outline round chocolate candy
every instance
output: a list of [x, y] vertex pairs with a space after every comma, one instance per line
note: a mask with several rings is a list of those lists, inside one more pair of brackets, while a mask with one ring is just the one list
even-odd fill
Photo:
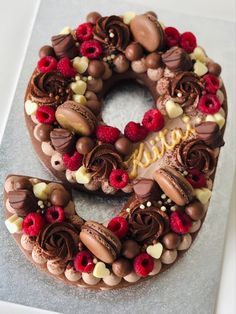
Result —
[[101, 19], [101, 17], [100, 13], [93, 11], [95, 12], [90, 12], [87, 16], [86, 18], [87, 22], [91, 23], [92, 24], [96, 24], [96, 22], [97, 22], [100, 17]]
[[55, 53], [53, 47], [50, 46], [50, 45], [46, 45], [42, 47], [41, 47], [39, 51], [39, 57], [42, 58], [46, 56], [50, 56], [55, 57]]
[[28, 178], [23, 177], [19, 177], [14, 180], [14, 190], [32, 190], [32, 185]]
[[137, 242], [136, 242], [132, 240], [127, 240], [123, 243], [122, 248], [122, 255], [127, 258], [130, 259], [132, 259], [136, 257], [140, 252], [140, 247]]
[[91, 60], [88, 67], [88, 71], [89, 75], [93, 77], [94, 78], [101, 78], [103, 75], [105, 71], [105, 67], [103, 62], [98, 60]]
[[141, 59], [143, 56], [143, 49], [141, 45], [138, 43], [134, 42], [132, 43], [126, 47], [125, 54], [126, 58], [130, 61], [135, 61]]
[[89, 137], [82, 137], [78, 139], [76, 143], [76, 149], [79, 153], [83, 155], [88, 153], [92, 150], [95, 145], [94, 141]]
[[207, 64], [208, 72], [211, 74], [218, 76], [220, 76], [221, 72], [221, 67], [218, 63], [212, 62], [210, 62]]
[[203, 204], [197, 201], [192, 203], [191, 203], [186, 206], [185, 209], [186, 214], [192, 219], [196, 221], [202, 219], [204, 215], [204, 208]]
[[64, 207], [68, 204], [71, 198], [70, 194], [64, 189], [54, 189], [51, 194], [50, 196], [50, 200], [52, 204], [52, 205]]
[[156, 69], [160, 66], [161, 62], [161, 55], [155, 52], [148, 54], [145, 61], [146, 61], [146, 65], [147, 67], [152, 69]]
[[118, 152], [125, 156], [130, 154], [132, 151], [132, 144], [126, 137], [122, 137], [118, 139], [115, 143], [115, 147]]
[[165, 247], [166, 248], [171, 250], [176, 249], [178, 245], [179, 245], [181, 241], [181, 237], [177, 234], [173, 232], [170, 232], [168, 233], [163, 237], [162, 242]]
[[120, 277], [124, 277], [130, 273], [132, 269], [132, 265], [130, 261], [128, 259], [122, 258], [118, 258], [117, 260], [113, 262], [112, 267], [113, 272], [116, 276]]
[[34, 135], [37, 140], [41, 142], [46, 142], [50, 141], [50, 133], [53, 129], [53, 126], [45, 124], [37, 124], [34, 129]]
[[118, 73], [123, 73], [127, 71], [129, 67], [129, 65], [130, 65], [128, 60], [123, 54], [119, 54], [114, 60], [113, 63], [114, 67], [114, 71]]

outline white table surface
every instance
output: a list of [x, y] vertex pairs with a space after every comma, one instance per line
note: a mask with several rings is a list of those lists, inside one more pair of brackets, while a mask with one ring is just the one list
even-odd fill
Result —
[[[0, 93], [1, 97], [0, 104], [0, 143], [2, 137], [16, 86], [23, 62], [23, 60], [40, 0], [0, 0], [0, 36], [1, 40], [0, 49]], [[236, 292], [236, 251], [235, 247], [236, 239], [236, 214], [236, 196], [234, 192], [231, 204], [231, 208], [225, 246], [225, 250], [222, 271], [221, 281], [218, 299], [216, 309], [216, 314], [236, 314], [236, 308], [235, 298]], [[235, 23], [235, 0], [200, 0], [196, 1], [190, 0], [183, 0], [179, 1], [173, 0], [158, 0], [158, 4], [161, 9], [171, 9], [174, 11], [182, 12], [202, 16], [211, 17]], [[0, 314], [12, 313], [17, 314], [29, 314], [54, 313], [47, 311], [10, 303], [0, 301]], [[142, 3], [144, 0], [136, 0], [136, 2]], [[236, 40], [229, 37], [230, 40]], [[236, 188], [236, 181], [234, 185]]]

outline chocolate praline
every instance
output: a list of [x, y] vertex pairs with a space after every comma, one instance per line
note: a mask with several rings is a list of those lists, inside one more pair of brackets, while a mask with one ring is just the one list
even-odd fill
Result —
[[95, 78], [99, 78], [102, 77], [105, 71], [105, 67], [103, 62], [98, 60], [91, 60], [88, 67], [88, 70], [87, 70], [89, 74], [90, 75]]
[[88, 100], [86, 104], [86, 108], [87, 106], [94, 114], [95, 115], [99, 115], [101, 111], [102, 105], [102, 103], [100, 101], [96, 100]]
[[186, 206], [185, 209], [185, 213], [192, 219], [196, 221], [202, 219], [204, 215], [204, 208], [203, 204], [197, 201], [192, 203], [191, 203]]
[[46, 56], [50, 56], [55, 57], [55, 53], [53, 47], [50, 46], [50, 45], [46, 45], [42, 47], [41, 47], [39, 51], [39, 57], [42, 58]]
[[90, 12], [87, 16], [86, 18], [87, 22], [91, 23], [92, 24], [96, 24], [96, 22], [97, 22], [100, 17], [101, 19], [101, 14], [95, 11], [94, 12]]
[[133, 259], [135, 257], [139, 254], [141, 249], [137, 242], [136, 242], [133, 240], [127, 240], [123, 243], [121, 252], [123, 256], [129, 259]]
[[120, 277], [124, 277], [130, 273], [132, 269], [132, 265], [130, 261], [128, 259], [122, 258], [118, 258], [117, 260], [113, 262], [112, 267], [113, 272], [116, 276]]
[[146, 62], [146, 66], [149, 68], [154, 69], [158, 69], [156, 68], [160, 67], [161, 63], [161, 55], [155, 52], [148, 54], [145, 60]]
[[80, 154], [84, 155], [88, 153], [94, 148], [95, 144], [93, 140], [89, 137], [82, 137], [78, 139], [76, 143], [76, 149]]
[[113, 63], [114, 67], [114, 71], [118, 73], [123, 73], [127, 71], [129, 67], [130, 64], [128, 60], [123, 54], [119, 54], [114, 60]]
[[166, 248], [171, 250], [176, 249], [178, 245], [179, 245], [181, 241], [181, 237], [177, 234], [173, 232], [170, 232], [168, 233], [163, 237], [162, 242], [165, 247]]
[[30, 181], [29, 180], [29, 179], [22, 177], [20, 177], [14, 180], [14, 190], [21, 190], [23, 189], [28, 190], [32, 190], [32, 185]]
[[132, 144], [127, 138], [123, 137], [119, 138], [115, 143], [115, 147], [118, 152], [125, 156], [129, 155], [132, 151]]
[[46, 141], [46, 142], [50, 140], [50, 133], [53, 129], [53, 126], [44, 124], [39, 124], [35, 126], [34, 131], [34, 135], [36, 138], [37, 139], [42, 142]]
[[64, 189], [56, 189], [54, 190], [53, 190], [50, 196], [50, 200], [53, 205], [58, 206], [65, 207], [69, 202], [71, 198], [69, 193]]
[[218, 76], [220, 76], [221, 72], [221, 67], [218, 63], [212, 62], [210, 62], [207, 64], [208, 72], [211, 74]]
[[126, 47], [125, 54], [126, 58], [130, 61], [135, 61], [141, 59], [143, 56], [143, 50], [142, 46], [138, 43], [134, 42], [135, 43], [132, 43]]

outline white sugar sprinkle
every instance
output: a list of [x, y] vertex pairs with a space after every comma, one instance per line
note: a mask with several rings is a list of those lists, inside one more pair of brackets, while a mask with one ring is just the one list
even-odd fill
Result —
[[161, 197], [162, 199], [166, 199], [166, 195], [164, 194], [162, 194]]
[[141, 204], [140, 207], [140, 209], [145, 209], [145, 205]]
[[161, 208], [159, 208], [163, 211], [166, 211], [166, 207], [165, 206], [161, 206]]
[[146, 207], [151, 207], [152, 204], [149, 200], [146, 205], [148, 206]]

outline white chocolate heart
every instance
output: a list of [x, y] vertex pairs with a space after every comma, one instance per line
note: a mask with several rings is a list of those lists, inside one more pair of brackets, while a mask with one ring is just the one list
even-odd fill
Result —
[[93, 272], [93, 276], [97, 278], [104, 278], [110, 275], [110, 270], [107, 268], [106, 267], [105, 263], [101, 262], [97, 262], [95, 266]]
[[35, 113], [37, 111], [38, 107], [37, 103], [30, 101], [32, 100], [27, 100], [25, 103], [25, 110], [27, 115], [31, 115]]
[[205, 52], [202, 48], [198, 46], [199, 47], [196, 47], [191, 55], [190, 54], [191, 59], [197, 60], [203, 63], [206, 63], [207, 59], [206, 53]]
[[166, 110], [169, 117], [171, 119], [177, 118], [179, 116], [183, 114], [183, 110], [180, 105], [171, 100], [168, 100], [165, 105]]
[[157, 243], [153, 245], [149, 245], [146, 250], [147, 253], [151, 256], [156, 259], [159, 259], [160, 258], [163, 251], [163, 247], [162, 244], [158, 242], [159, 243]]
[[91, 179], [91, 175], [84, 166], [82, 166], [76, 171], [75, 176], [77, 183], [83, 184], [87, 184], [89, 183]]
[[211, 196], [212, 192], [207, 188], [200, 188], [198, 189], [194, 189], [194, 193], [196, 197], [201, 203], [205, 205], [206, 204], [207, 204]]
[[85, 92], [87, 88], [87, 82], [86, 84], [83, 80], [79, 80], [75, 82], [72, 82], [70, 85], [70, 86], [73, 91], [75, 94], [84, 95]]
[[82, 74], [83, 73], [87, 70], [89, 62], [89, 59], [88, 58], [83, 56], [84, 57], [75, 57], [73, 60], [73, 66], [78, 72], [78, 73]]
[[22, 227], [23, 219], [16, 214], [15, 214], [11, 216], [6, 220], [5, 219], [5, 224], [9, 232], [13, 234], [14, 233], [20, 232], [22, 229]]
[[82, 105], [86, 105], [87, 101], [85, 97], [86, 96], [74, 94], [73, 96], [73, 100], [77, 102]]
[[71, 33], [72, 31], [72, 29], [71, 28], [67, 26], [68, 27], [64, 27], [59, 33], [61, 35], [66, 35]]
[[41, 200], [47, 200], [49, 192], [49, 190], [48, 186], [45, 182], [41, 182], [36, 184], [33, 186], [33, 192], [36, 197]]
[[213, 115], [207, 115], [206, 120], [207, 121], [211, 121], [216, 122], [219, 126], [220, 129], [224, 126], [225, 122], [225, 118], [223, 116], [220, 112], [218, 112]]
[[123, 22], [128, 25], [130, 24], [130, 23], [136, 15], [135, 12], [126, 12], [123, 16]]
[[208, 71], [208, 69], [205, 64], [197, 60], [194, 65], [194, 71], [197, 75], [201, 77], [201, 76], [205, 75]]

